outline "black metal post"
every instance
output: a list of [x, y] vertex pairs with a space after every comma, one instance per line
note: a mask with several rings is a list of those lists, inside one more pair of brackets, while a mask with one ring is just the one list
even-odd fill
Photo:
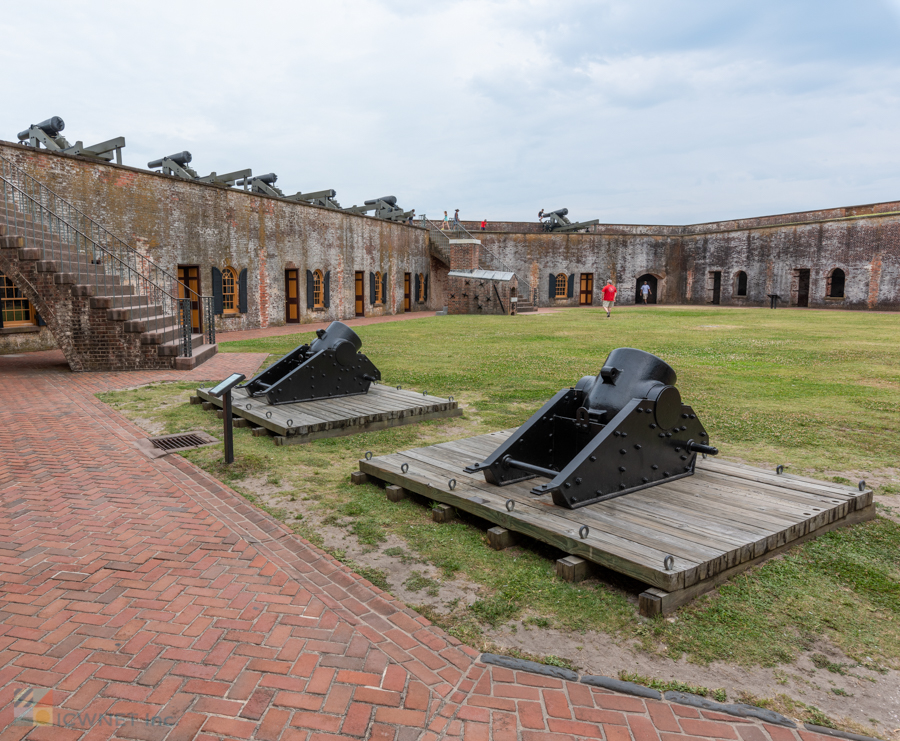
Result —
[[225, 463], [230, 465], [234, 461], [233, 438], [232, 413], [232, 400], [231, 391], [230, 389], [223, 394], [224, 435]]

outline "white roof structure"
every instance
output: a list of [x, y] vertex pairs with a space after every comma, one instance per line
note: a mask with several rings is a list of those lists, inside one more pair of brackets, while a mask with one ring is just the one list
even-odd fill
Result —
[[492, 271], [479, 269], [471, 271], [450, 271], [447, 276], [454, 277], [461, 277], [482, 280], [492, 280], [506, 282], [510, 281], [515, 276], [514, 272]]

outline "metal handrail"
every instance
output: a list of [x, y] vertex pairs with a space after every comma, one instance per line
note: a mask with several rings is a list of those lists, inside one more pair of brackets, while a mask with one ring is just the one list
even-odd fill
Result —
[[[490, 256], [499, 267], [505, 271], [515, 274], [520, 283], [524, 284], [529, 294], [532, 298], [532, 302], [536, 307], [537, 303], [537, 298], [534, 290], [528, 281], [518, 276], [515, 270], [506, 264], [482, 243], [481, 248], [482, 252]], [[450, 233], [456, 234], [459, 239], [463, 233], [469, 238], [481, 242], [456, 220], [451, 225]], [[423, 217], [423, 221], [430, 225], [429, 229], [432, 234], [436, 232], [449, 240], [448, 232], [439, 228], [431, 221]]]
[[[214, 297], [201, 295], [116, 236], [6, 158], [0, 157], [5, 222], [22, 231], [30, 243], [42, 249], [44, 259], [58, 263], [57, 270], [67, 274], [77, 283], [93, 285], [95, 294], [111, 297], [112, 308], [126, 309], [128, 318], [141, 324], [131, 326], [135, 331], [164, 330], [173, 327], [183, 335], [185, 326], [191, 327], [190, 316], [184, 317], [185, 307], [196, 301], [202, 327], [204, 314], [207, 319], [204, 333], [210, 345], [215, 343]], [[191, 357], [191, 337], [182, 337], [182, 349]]]

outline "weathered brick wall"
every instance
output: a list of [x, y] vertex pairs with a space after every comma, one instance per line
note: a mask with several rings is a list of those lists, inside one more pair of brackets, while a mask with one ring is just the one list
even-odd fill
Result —
[[[858, 207], [713, 224], [705, 232], [696, 227], [682, 227], [683, 234], [668, 233], [673, 227], [661, 227], [659, 232], [623, 234], [603, 231], [596, 233], [485, 232], [478, 235], [486, 247], [536, 288], [540, 306], [578, 305], [578, 284], [581, 273], [593, 273], [594, 304], [598, 303], [600, 286], [610, 277], [619, 288], [619, 303], [634, 303], [638, 277], [649, 273], [658, 279], [657, 300], [662, 303], [707, 303], [711, 300], [710, 272], [721, 271], [721, 305], [765, 305], [771, 292], [796, 303], [796, 269], [810, 269], [809, 306], [837, 308], [900, 310], [900, 203]], [[576, 274], [576, 289], [571, 299], [550, 299], [549, 289], [550, 274]], [[827, 278], [836, 267], [847, 274], [844, 299], [826, 297]], [[738, 271], [748, 273], [747, 297], [736, 297], [735, 284]]]
[[511, 305], [510, 300], [512, 292], [516, 290], [517, 284], [515, 275], [511, 281], [497, 281], [452, 276], [448, 277], [448, 314], [509, 314]]
[[[299, 269], [300, 322], [346, 319], [355, 315], [355, 271], [365, 271], [365, 311], [367, 315], [391, 314], [403, 311], [403, 273], [428, 273], [431, 263], [424, 229], [210, 185], [190, 182], [133, 168], [40, 151], [0, 141], [0, 156], [6, 157], [164, 268], [176, 274], [178, 265], [199, 265], [202, 293], [211, 296], [211, 268], [233, 267], [237, 271], [248, 270], [248, 313], [217, 318], [219, 331], [285, 324], [285, 267]], [[330, 308], [322, 312], [306, 309], [306, 270], [330, 271], [331, 295]], [[369, 273], [379, 271], [389, 274], [388, 290], [384, 306], [372, 306], [369, 300]], [[429, 299], [428, 309], [437, 305]]]

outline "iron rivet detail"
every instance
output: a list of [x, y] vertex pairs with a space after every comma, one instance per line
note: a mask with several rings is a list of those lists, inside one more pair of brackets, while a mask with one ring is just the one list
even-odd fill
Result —
[[657, 464], [654, 464], [651, 466], [652, 470], [658, 470], [658, 468], [659, 468]]
[[620, 466], [618, 470], [621, 472], [625, 472], [626, 470], [627, 469], [623, 466]]
[[626, 449], [622, 448], [624, 449], [620, 449], [620, 454], [626, 454]]

